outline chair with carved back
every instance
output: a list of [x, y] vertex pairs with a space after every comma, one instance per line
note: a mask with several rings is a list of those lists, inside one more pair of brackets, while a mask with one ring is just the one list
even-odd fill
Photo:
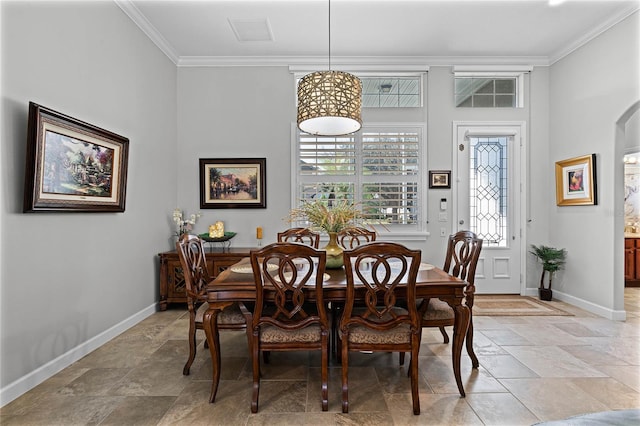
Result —
[[[343, 253], [346, 274], [347, 292], [343, 315], [339, 327], [339, 342], [342, 366], [342, 412], [347, 413], [349, 408], [348, 381], [349, 351], [411, 352], [409, 371], [414, 414], [420, 414], [420, 407], [418, 389], [418, 358], [421, 336], [420, 318], [417, 310], [416, 295], [416, 279], [420, 264], [421, 254], [420, 250], [412, 250], [400, 244], [388, 242], [372, 242]], [[356, 296], [356, 285], [360, 289], [364, 288], [364, 298]], [[364, 306], [359, 302], [364, 301]]]
[[[176, 242], [176, 249], [183, 270], [189, 315], [189, 330], [188, 334], [189, 346], [189, 357], [183, 369], [183, 375], [189, 375], [191, 366], [195, 359], [196, 353], [196, 330], [203, 330], [203, 317], [208, 308], [206, 289], [207, 283], [212, 280], [207, 267], [203, 240], [196, 236], [185, 234]], [[250, 335], [247, 325], [251, 320], [251, 314], [242, 303], [235, 303], [220, 312], [218, 316], [218, 329], [247, 330], [247, 341], [250, 343]]]
[[350, 250], [367, 243], [375, 241], [377, 236], [375, 231], [360, 227], [349, 227], [351, 228], [346, 228], [337, 233], [337, 242], [344, 250]]
[[[469, 328], [466, 336], [473, 336], [473, 319], [472, 315], [475, 273], [483, 242], [476, 234], [470, 231], [461, 231], [449, 236], [443, 271], [466, 281], [468, 285], [465, 291], [465, 302], [471, 311]], [[421, 327], [439, 327], [445, 343], [449, 343], [449, 337], [445, 329], [446, 326], [453, 326], [455, 321], [454, 311], [445, 301], [435, 298], [421, 300], [418, 309], [421, 314]], [[473, 339], [467, 338], [467, 351], [471, 357], [474, 369], [478, 367], [478, 361], [470, 345]]]
[[[375, 241], [377, 236], [376, 232], [362, 227], [349, 227], [342, 230], [337, 233], [337, 243], [345, 250], [351, 250], [363, 244], [366, 244]], [[332, 329], [331, 334], [331, 349], [335, 352], [337, 345], [337, 328], [341, 311], [343, 307], [343, 303], [331, 302]], [[404, 353], [400, 354], [402, 366], [404, 362]]]
[[297, 227], [299, 228], [290, 228], [284, 231], [277, 234], [277, 242], [294, 242], [304, 244], [312, 247], [318, 250], [320, 239], [320, 234], [311, 230], [307, 228]]
[[[271, 244], [259, 250], [251, 251], [251, 260], [256, 288], [256, 298], [251, 327], [252, 342], [251, 347], [252, 351], [253, 388], [251, 412], [256, 413], [258, 409], [260, 382], [260, 352], [316, 350], [321, 352], [321, 385], [322, 411], [328, 411], [328, 345], [329, 323], [323, 298], [323, 283], [326, 261], [326, 252], [303, 244], [283, 242]], [[315, 302], [306, 302], [304, 287], [315, 288]]]

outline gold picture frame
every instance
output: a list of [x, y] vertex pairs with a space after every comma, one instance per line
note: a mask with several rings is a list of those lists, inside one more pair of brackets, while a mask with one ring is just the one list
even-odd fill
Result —
[[597, 205], [596, 153], [583, 156], [577, 157], [561, 161], [555, 163], [556, 190], [557, 206], [586, 205]]

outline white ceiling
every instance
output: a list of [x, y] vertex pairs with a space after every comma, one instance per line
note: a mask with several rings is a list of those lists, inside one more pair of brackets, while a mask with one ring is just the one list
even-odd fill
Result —
[[[640, 0], [568, 0], [557, 6], [550, 6], [548, 0], [445, 0], [331, 0], [331, 64], [371, 65], [420, 64], [428, 65], [453, 64], [514, 64], [547, 65], [551, 64], [639, 9]], [[327, 64], [329, 55], [329, 0], [277, 0], [273, 1], [223, 0], [179, 1], [155, 0], [114, 0], [176, 65], [296, 65]], [[262, 23], [272, 35], [273, 41], [239, 41], [230, 23], [235, 20]]]

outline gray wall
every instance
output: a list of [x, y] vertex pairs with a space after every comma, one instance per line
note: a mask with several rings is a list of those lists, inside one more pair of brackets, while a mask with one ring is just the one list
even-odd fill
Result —
[[[197, 232], [206, 232], [209, 225], [218, 220], [225, 221], [225, 229], [238, 232], [231, 243], [237, 247], [255, 245], [255, 227], [264, 227], [265, 243], [275, 241], [276, 233], [290, 226], [283, 220], [291, 207], [291, 129], [295, 122], [295, 77], [284, 67], [187, 67], [178, 69], [178, 122], [179, 164], [178, 205], [190, 212], [197, 210], [199, 205], [198, 158], [237, 157], [267, 157], [267, 210], [243, 210], [205, 209], [195, 228]], [[429, 169], [452, 169], [452, 121], [531, 121], [540, 134], [546, 135], [546, 128], [536, 125], [537, 117], [530, 119], [530, 107], [515, 109], [457, 109], [454, 105], [452, 67], [431, 67], [425, 80], [424, 109], [363, 109], [363, 122], [425, 122], [427, 130], [426, 162], [421, 171], [426, 184]], [[425, 241], [403, 241], [406, 245], [422, 249], [425, 260], [442, 265], [447, 240], [439, 235], [441, 225], [452, 231], [452, 208], [448, 208], [448, 222], [443, 223], [433, 219], [428, 227], [431, 234]], [[546, 100], [547, 89], [547, 68], [536, 68], [535, 104], [543, 126], [547, 124], [547, 112], [538, 99]], [[452, 203], [452, 190], [428, 190], [428, 217], [438, 218], [439, 199], [445, 197]], [[537, 141], [535, 151], [546, 150], [546, 136]]]
[[[19, 379], [31, 386], [66, 364], [69, 351], [85, 352], [110, 335], [153, 312], [158, 298], [156, 254], [169, 247], [170, 214], [176, 203], [176, 68], [113, 2], [6, 2], [2, 1], [2, 90], [0, 182], [2, 189], [0, 220], [1, 226], [1, 383], [4, 400], [13, 394], [10, 384]], [[22, 213], [25, 154], [29, 100], [130, 138], [126, 211], [122, 213], [74, 214], [66, 213]]]
[[622, 192], [621, 179], [614, 179], [616, 174], [622, 175], [622, 149], [616, 150], [616, 121], [639, 99], [638, 12], [550, 67], [549, 111], [550, 115], [549, 140], [549, 162], [540, 166], [549, 175], [554, 174], [554, 162], [593, 153], [597, 154], [598, 205], [561, 207], [555, 205], [554, 181], [550, 181], [545, 202], [549, 207], [549, 245], [566, 248], [568, 253], [566, 269], [558, 275], [556, 290], [565, 295], [566, 300], [582, 306], [596, 305], [609, 309], [623, 310], [623, 293], [613, 291], [622, 286], [622, 244], [623, 226], [614, 226], [614, 212], [622, 213], [623, 200], [613, 195]]

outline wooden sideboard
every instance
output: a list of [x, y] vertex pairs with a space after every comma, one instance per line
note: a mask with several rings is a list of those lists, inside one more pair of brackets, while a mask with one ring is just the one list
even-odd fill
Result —
[[640, 238], [625, 238], [625, 287], [640, 287]]
[[[167, 309], [168, 304], [175, 303], [186, 303], [185, 285], [183, 273], [179, 258], [176, 250], [159, 253], [160, 261], [160, 296], [159, 307], [162, 312]], [[249, 256], [249, 252], [254, 248], [207, 248], [206, 255], [207, 265], [211, 274], [215, 277], [220, 273], [243, 258]]]

